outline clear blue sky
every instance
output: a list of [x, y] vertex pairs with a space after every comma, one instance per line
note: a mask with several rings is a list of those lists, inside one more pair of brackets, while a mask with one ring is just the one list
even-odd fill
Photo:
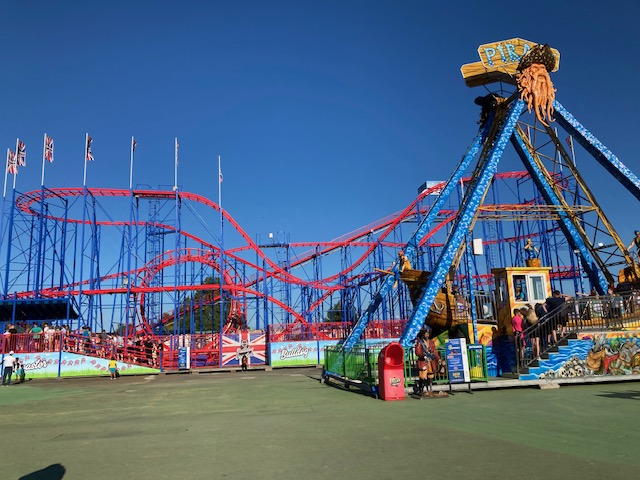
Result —
[[[47, 167], [47, 187], [81, 187], [85, 131], [92, 135], [95, 161], [88, 166], [88, 187], [128, 188], [130, 136], [138, 139], [134, 183], [173, 185], [173, 141], [180, 138], [179, 183], [183, 189], [217, 199], [217, 154], [222, 155], [223, 205], [252, 237], [274, 231], [287, 231], [292, 242], [329, 240], [405, 207], [415, 198], [418, 186], [426, 180], [447, 180], [477, 131], [478, 108], [472, 101], [484, 91], [465, 87], [459, 67], [478, 60], [476, 49], [480, 44], [516, 37], [552, 45], [562, 53], [561, 69], [553, 75], [558, 100], [635, 172], [640, 175], [637, 144], [640, 97], [635, 90], [640, 78], [638, 64], [640, 4], [626, 1], [446, 2], [414, 1], [138, 1], [1, 2], [0, 11], [0, 107], [0, 146], [15, 148], [16, 136], [27, 143], [27, 166], [18, 177], [19, 191], [39, 189], [43, 132], [55, 139], [55, 162]], [[581, 151], [577, 165], [626, 242], [639, 224], [636, 200]]]

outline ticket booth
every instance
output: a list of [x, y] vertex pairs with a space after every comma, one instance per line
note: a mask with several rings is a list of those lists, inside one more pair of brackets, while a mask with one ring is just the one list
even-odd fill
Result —
[[534, 308], [537, 303], [544, 303], [551, 294], [551, 287], [549, 275], [551, 267], [509, 267], [505, 268], [491, 269], [495, 282], [495, 294], [498, 313], [498, 324], [500, 332], [512, 335], [511, 320], [514, 308], [520, 308], [530, 305]]

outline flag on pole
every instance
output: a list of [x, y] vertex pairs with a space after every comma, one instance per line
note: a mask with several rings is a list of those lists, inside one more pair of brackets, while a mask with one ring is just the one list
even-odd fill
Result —
[[223, 175], [221, 170], [221, 166], [219, 162], [219, 183], [222, 183], [223, 181]]
[[16, 155], [12, 150], [8, 149], [7, 152], [7, 173], [16, 175], [18, 172], [18, 168], [16, 159]]
[[91, 149], [92, 141], [92, 137], [87, 134], [86, 151], [86, 161], [94, 161], [94, 157], [93, 157]]
[[132, 139], [132, 146], [131, 144], [132, 151], [135, 151], [136, 145], [137, 147], [137, 142], [133, 136]]
[[18, 139], [17, 146], [17, 163], [21, 166], [26, 166], [26, 145], [22, 141]]
[[44, 158], [49, 162], [53, 162], [54, 160], [54, 143], [52, 138], [45, 133], [44, 150]]
[[566, 139], [566, 141], [569, 147], [572, 156], [574, 156], [574, 151], [572, 137], [570, 134]]

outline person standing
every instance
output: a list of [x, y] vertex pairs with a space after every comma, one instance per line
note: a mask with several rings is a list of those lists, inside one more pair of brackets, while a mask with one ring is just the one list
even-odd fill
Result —
[[562, 294], [561, 294], [559, 290], [554, 290], [552, 297], [547, 298], [546, 301], [547, 312], [554, 315], [550, 319], [552, 330], [552, 335], [554, 340], [554, 344], [558, 342], [557, 335], [558, 326], [560, 327], [561, 335], [565, 335], [567, 320], [567, 311], [561, 306], [565, 303], [567, 296]]
[[110, 376], [111, 379], [116, 379], [117, 377], [117, 362], [115, 359], [115, 357], [111, 356], [108, 367], [109, 368]]
[[35, 350], [36, 352], [40, 352], [42, 350], [41, 347], [41, 337], [43, 330], [37, 323], [33, 323], [33, 325], [29, 332], [32, 334]]
[[640, 230], [635, 230], [634, 233], [634, 238], [631, 243], [627, 248], [631, 251], [635, 246], [636, 252], [636, 258], [640, 259]]
[[13, 373], [14, 364], [15, 365], [17, 360], [14, 356], [14, 352], [15, 351], [11, 350], [8, 355], [4, 356], [2, 363], [4, 368], [2, 376], [2, 386], [9, 386], [11, 382], [11, 378]]
[[523, 326], [524, 318], [522, 312], [518, 307], [513, 310], [513, 316], [511, 322], [513, 333], [515, 335], [516, 345], [520, 353], [519, 352], [520, 359], [524, 359], [524, 352], [526, 345], [523, 333], [524, 325]]
[[248, 365], [248, 361], [247, 354], [243, 354], [241, 360], [241, 371], [246, 373]]
[[528, 329], [527, 336], [531, 339], [532, 355], [534, 359], [539, 359], [540, 355], [540, 330], [538, 327], [534, 328], [528, 328], [533, 327], [538, 323], [539, 319], [534, 308], [531, 304], [527, 304], [526, 308], [520, 310], [522, 311], [524, 317], [524, 321], [523, 329]]
[[422, 396], [426, 385], [427, 392], [423, 394], [429, 396], [433, 395], [433, 381], [435, 376], [435, 372], [437, 368], [438, 355], [433, 341], [428, 337], [431, 330], [428, 326], [424, 326], [419, 333], [416, 339], [415, 348], [415, 353], [417, 360], [418, 376], [417, 393]]
[[16, 359], [15, 364], [13, 370], [17, 383], [24, 383], [25, 379], [25, 375], [24, 364], [23, 360], [16, 356], [15, 361]]
[[526, 260], [530, 260], [539, 257], [539, 252], [538, 248], [534, 245], [533, 244], [530, 238], [527, 238], [526, 241], [524, 248], [526, 259]]

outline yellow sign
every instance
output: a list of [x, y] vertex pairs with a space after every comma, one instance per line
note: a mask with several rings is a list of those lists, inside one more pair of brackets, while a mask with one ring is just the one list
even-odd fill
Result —
[[[499, 67], [509, 65], [514, 65], [517, 69], [517, 66], [524, 55], [531, 50], [535, 43], [519, 38], [512, 39], [478, 46], [478, 54], [483, 65], [487, 68]], [[556, 68], [552, 71], [557, 71], [559, 61], [560, 53], [556, 50], [552, 48], [552, 52], [556, 58]]]
[[[480, 58], [480, 62], [471, 63], [462, 66], [461, 71], [466, 84], [471, 87], [499, 81], [515, 84], [515, 76], [519, 63], [523, 56], [537, 44], [533, 42], [519, 38], [506, 40], [485, 44], [478, 47], [478, 54]], [[552, 48], [551, 50], [556, 60], [554, 71], [558, 71], [560, 59], [560, 54], [558, 50]]]

